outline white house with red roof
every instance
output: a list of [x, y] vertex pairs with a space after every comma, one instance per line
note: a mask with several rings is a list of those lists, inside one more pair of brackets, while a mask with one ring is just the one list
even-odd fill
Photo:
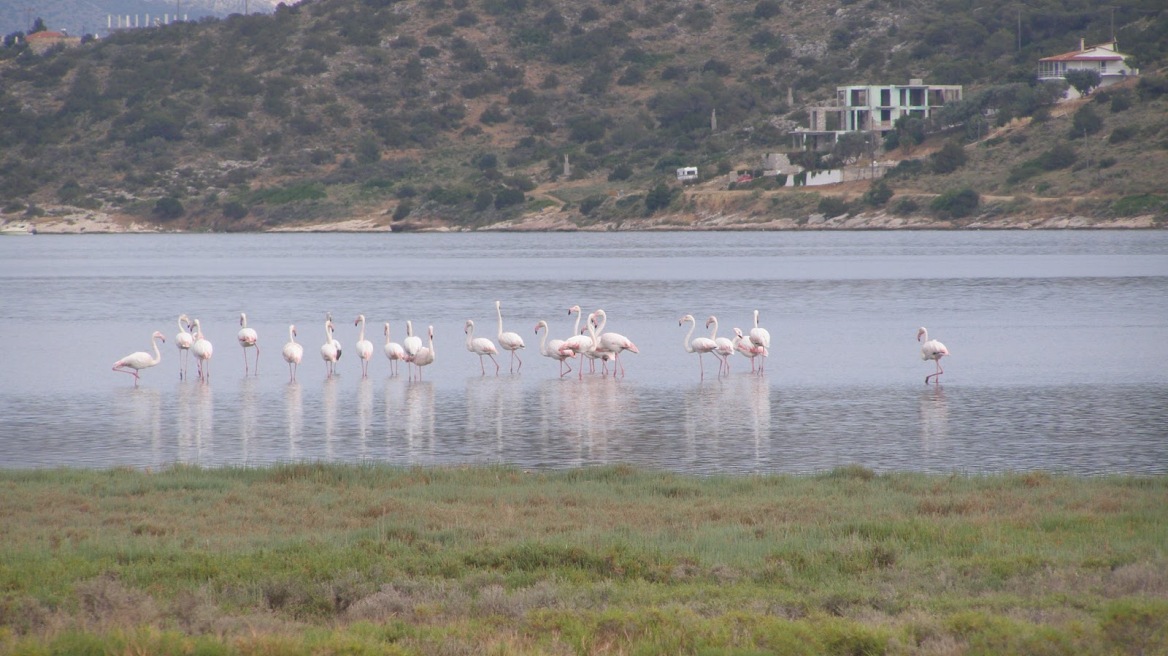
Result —
[[[1110, 42], [1088, 47], [1081, 38], [1079, 50], [1039, 59], [1039, 81], [1063, 79], [1068, 71], [1077, 70], [1092, 70], [1098, 72], [1101, 80], [1100, 87], [1105, 87], [1126, 80], [1129, 76], [1139, 76], [1139, 70], [1129, 66], [1124, 55], [1118, 51], [1116, 42]], [[1072, 95], [1078, 95], [1073, 88], [1067, 92]]]

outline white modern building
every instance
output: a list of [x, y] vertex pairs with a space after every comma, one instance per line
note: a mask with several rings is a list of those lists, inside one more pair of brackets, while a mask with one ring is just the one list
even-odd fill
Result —
[[[1087, 47], [1081, 38], [1078, 50], [1040, 59], [1038, 75], [1040, 81], [1062, 79], [1071, 70], [1089, 70], [1098, 72], [1101, 80], [1100, 87], [1105, 87], [1125, 80], [1132, 76], [1138, 76], [1140, 71], [1128, 65], [1125, 55], [1119, 52], [1115, 41]], [[1069, 95], [1077, 97], [1077, 92], [1073, 88], [1068, 91]]]
[[847, 132], [871, 132], [882, 136], [893, 129], [897, 120], [905, 115], [926, 119], [938, 108], [962, 99], [963, 87], [959, 85], [931, 85], [915, 78], [905, 85], [854, 85], [837, 87], [836, 101], [830, 105], [808, 108], [810, 128], [792, 131], [793, 146], [815, 149], [833, 144], [840, 135]]

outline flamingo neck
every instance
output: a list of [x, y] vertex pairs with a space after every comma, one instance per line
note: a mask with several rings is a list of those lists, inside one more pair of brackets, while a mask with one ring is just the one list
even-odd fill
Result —
[[541, 354], [548, 357], [550, 354], [546, 346], [548, 334], [548, 328], [545, 322], [541, 322], [537, 327], [537, 332], [539, 332], [539, 328], [543, 326], [543, 333], [541, 334], [540, 349]]
[[468, 321], [466, 327], [466, 331], [467, 337], [466, 342], [468, 350], [472, 350], [472, 345], [474, 333], [474, 325], [472, 321]]
[[359, 340], [357, 341], [365, 341], [365, 320], [363, 316], [359, 320], [360, 325]]
[[158, 343], [158, 336], [152, 336], [152, 343], [155, 355], [152, 363], [157, 364], [161, 362], [161, 354]]
[[716, 317], [711, 317], [712, 328], [710, 336], [711, 339], [716, 339], [718, 328], [718, 322]]
[[501, 304], [498, 302], [496, 302], [496, 306], [498, 321], [498, 336], [501, 340], [503, 333], [503, 322], [501, 312]]
[[696, 329], [696, 321], [692, 317], [687, 320], [691, 323], [691, 327], [688, 332], [684, 339], [684, 343], [683, 345], [686, 351], [690, 353], [695, 352], [691, 342], [691, 338], [693, 333]]
[[607, 322], [607, 318], [606, 314], [604, 310], [600, 309], [594, 313], [600, 320], [599, 324], [596, 328], [595, 333], [599, 334], [603, 332]]
[[289, 340], [291, 343], [295, 343], [295, 331], [294, 326], [290, 326], [289, 329]]

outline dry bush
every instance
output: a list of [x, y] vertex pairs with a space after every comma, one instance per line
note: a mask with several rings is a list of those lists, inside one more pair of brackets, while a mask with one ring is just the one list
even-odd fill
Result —
[[158, 618], [160, 613], [152, 597], [143, 592], [126, 587], [114, 576], [104, 575], [76, 586], [76, 592], [83, 616], [86, 621], [101, 628], [119, 628], [134, 627], [154, 623]]

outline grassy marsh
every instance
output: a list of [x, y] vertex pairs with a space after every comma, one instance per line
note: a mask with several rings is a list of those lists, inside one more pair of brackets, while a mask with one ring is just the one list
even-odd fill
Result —
[[507, 468], [403, 469], [372, 465], [297, 464], [254, 469], [0, 471], [0, 654], [138, 653], [257, 654], [748, 654], [752, 653], [899, 654], [1168, 653], [1168, 477], [1068, 477], [1038, 473], [985, 476], [878, 475], [856, 466], [812, 476], [699, 477], [615, 467], [536, 473]]

